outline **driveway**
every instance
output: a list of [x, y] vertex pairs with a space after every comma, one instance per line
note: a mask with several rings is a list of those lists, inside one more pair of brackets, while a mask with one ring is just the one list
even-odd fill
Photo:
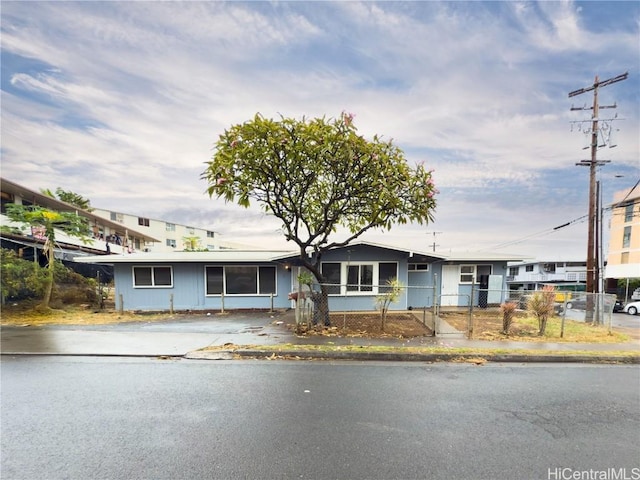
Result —
[[235, 313], [227, 315], [195, 315], [191, 317], [159, 321], [85, 326], [1, 327], [0, 346], [2, 354], [51, 354], [74, 355], [167, 356], [181, 356], [191, 351], [213, 345], [223, 345], [228, 343], [265, 345], [283, 343], [292, 335], [276, 316], [265, 312], [257, 313]]

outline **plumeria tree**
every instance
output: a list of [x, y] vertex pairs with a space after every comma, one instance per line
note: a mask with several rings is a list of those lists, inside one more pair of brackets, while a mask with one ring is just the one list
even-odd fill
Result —
[[[253, 200], [281, 221], [285, 239], [294, 242], [299, 250], [301, 263], [315, 276], [325, 297], [327, 293], [320, 265], [322, 254], [330, 249], [347, 245], [371, 229], [390, 229], [392, 225], [413, 222], [421, 224], [430, 222], [436, 205], [432, 173], [421, 164], [410, 166], [400, 148], [376, 135], [370, 141], [357, 133], [352, 114], [343, 113], [337, 118], [294, 119], [282, 117], [276, 120], [257, 115], [247, 122], [231, 126], [220, 135], [212, 158], [201, 177], [208, 183], [208, 193], [248, 208]], [[339, 241], [333, 238], [340, 227], [345, 233]]]
[[6, 204], [6, 214], [9, 219], [15, 222], [29, 224], [32, 228], [40, 228], [45, 239], [44, 250], [48, 264], [44, 297], [40, 305], [40, 309], [48, 309], [54, 284], [54, 248], [56, 240], [56, 230], [62, 231], [69, 235], [83, 240], [88, 239], [90, 231], [86, 218], [77, 215], [71, 212], [58, 212], [38, 206], [27, 206], [19, 204]]

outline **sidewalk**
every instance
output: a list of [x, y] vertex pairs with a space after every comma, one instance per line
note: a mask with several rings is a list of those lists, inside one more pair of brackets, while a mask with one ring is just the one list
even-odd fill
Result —
[[[443, 361], [467, 358], [483, 358], [488, 361], [543, 362], [611, 362], [640, 363], [640, 339], [624, 343], [586, 343], [493, 341], [466, 339], [463, 334], [444, 322], [440, 329], [445, 334], [435, 337], [398, 338], [394, 337], [374, 338], [313, 335], [298, 336], [284, 323], [265, 326], [260, 335], [250, 339], [227, 336], [210, 345], [211, 350], [190, 351], [185, 358], [198, 359], [227, 359], [239, 357], [262, 357], [369, 360], [418, 361]], [[250, 340], [251, 344], [236, 342]]]

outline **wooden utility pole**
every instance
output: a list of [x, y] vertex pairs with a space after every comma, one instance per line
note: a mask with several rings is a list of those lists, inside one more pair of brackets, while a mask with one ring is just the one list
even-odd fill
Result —
[[590, 170], [589, 177], [589, 201], [588, 224], [587, 267], [586, 291], [590, 293], [598, 293], [598, 287], [599, 283], [597, 278], [595, 237], [597, 230], [598, 217], [596, 214], [596, 167], [609, 162], [607, 161], [597, 161], [598, 137], [598, 130], [599, 112], [600, 108], [615, 108], [615, 105], [600, 107], [598, 100], [598, 88], [606, 86], [627, 79], [628, 71], [624, 74], [602, 81], [596, 75], [593, 85], [573, 91], [568, 94], [569, 98], [594, 90], [593, 106], [590, 108], [571, 108], [571, 110], [592, 110], [591, 131], [591, 159], [582, 161], [575, 165], [585, 166], [589, 166]]

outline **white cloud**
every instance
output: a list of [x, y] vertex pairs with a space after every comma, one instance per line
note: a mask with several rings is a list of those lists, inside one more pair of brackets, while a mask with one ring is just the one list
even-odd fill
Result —
[[[637, 169], [639, 156], [638, 74], [640, 70], [637, 21], [635, 28], [590, 30], [586, 16], [593, 7], [587, 3], [581, 12], [572, 2], [514, 3], [361, 2], [233, 3], [207, 2], [126, 2], [32, 3], [8, 2], [2, 9], [3, 69], [13, 81], [2, 92], [2, 127], [3, 176], [33, 188], [67, 188], [89, 197], [95, 205], [155, 217], [178, 214], [177, 222], [192, 210], [192, 222], [219, 218], [223, 223], [204, 227], [245, 236], [260, 217], [261, 233], [278, 230], [256, 208], [251, 215], [226, 214], [232, 207], [203, 195], [206, 185], [199, 178], [218, 135], [228, 126], [245, 120], [260, 112], [267, 116], [337, 116], [344, 110], [356, 113], [356, 124], [366, 137], [377, 133], [392, 139], [406, 151], [408, 160], [434, 166], [437, 186], [442, 190], [435, 226], [444, 232], [440, 244], [465, 244], [470, 228], [481, 245], [543, 223], [548, 216], [544, 203], [532, 203], [526, 211], [508, 214], [512, 201], [499, 199], [513, 187], [533, 198], [538, 190], [572, 199], [557, 219], [577, 216], [586, 209], [572, 200], [585, 194], [577, 172], [569, 185], [560, 185], [552, 172], [570, 171], [583, 154], [581, 134], [569, 132], [569, 122], [589, 115], [569, 111], [568, 92], [592, 82], [594, 74], [609, 75], [631, 70], [630, 80], [602, 91], [602, 101], [618, 101], [621, 121], [618, 147], [604, 153], [614, 163]], [[399, 237], [424, 230], [420, 227], [397, 228]], [[491, 223], [478, 217], [476, 209], [491, 217]], [[639, 8], [631, 3], [626, 7], [637, 17]]]

